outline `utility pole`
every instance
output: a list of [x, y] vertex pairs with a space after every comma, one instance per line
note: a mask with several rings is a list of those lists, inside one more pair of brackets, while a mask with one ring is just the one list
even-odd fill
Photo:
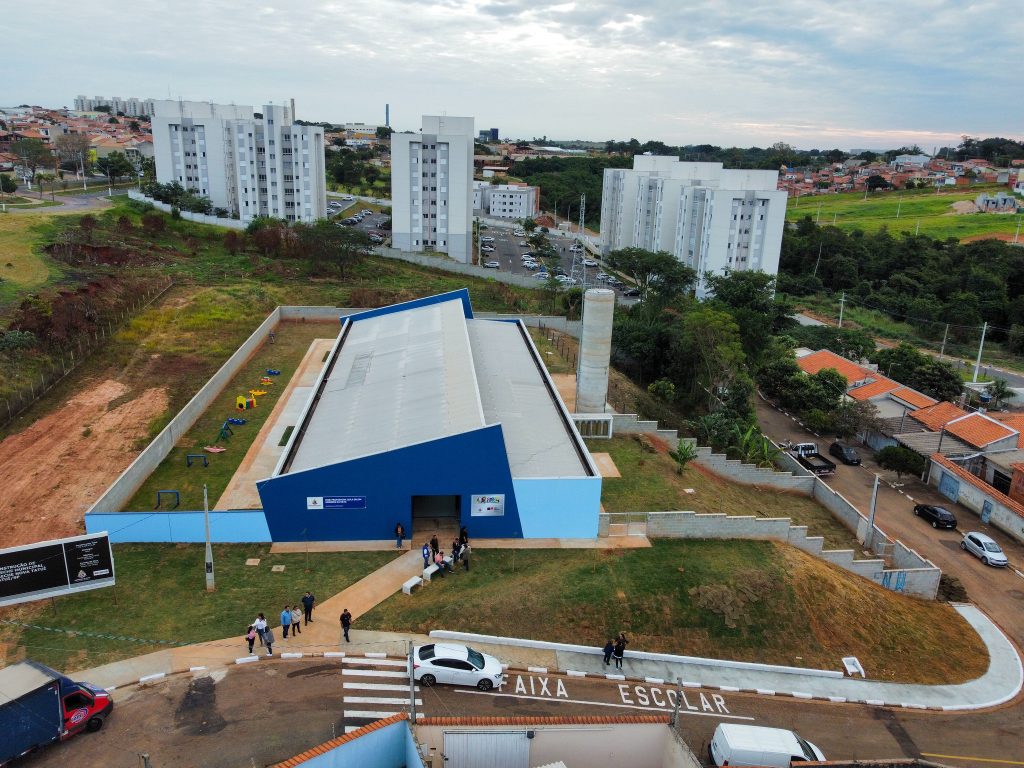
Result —
[[873, 536], [875, 515], [876, 511], [877, 493], [880, 481], [880, 476], [876, 473], [875, 476], [871, 499], [868, 526], [864, 543], [865, 549], [871, 552], [871, 546], [873, 543]]
[[983, 349], [984, 341], [987, 329], [987, 320], [983, 325], [979, 347], [979, 348], [973, 373], [972, 383], [977, 383], [979, 372]]
[[903, 196], [901, 193], [898, 199], [898, 201], [897, 216], [896, 214], [897, 221], [900, 217], [900, 214], [902, 202], [902, 198]]
[[211, 592], [215, 590], [215, 584], [212, 546], [210, 534], [209, 512], [208, 505], [208, 491], [207, 486], [205, 483], [203, 487], [204, 499], [205, 533], [206, 539], [205, 563], [206, 583], [206, 591]]
[[414, 657], [413, 659], [414, 647], [412, 641], [408, 641], [408, 665], [410, 684], [410, 713], [411, 721], [414, 725], [417, 721], [414, 668]]
[[819, 243], [819, 249], [815, 267], [813, 272], [813, 276], [816, 276], [820, 263], [822, 252], [823, 245], [823, 241]]
[[670, 721], [670, 727], [675, 729], [677, 725], [679, 713], [681, 705], [682, 695], [682, 677], [677, 677], [676, 681], [677, 685], [675, 701]]
[[820, 223], [821, 203], [819, 202], [817, 210], [816, 219], [815, 223], [817, 224]]
[[845, 299], [845, 290], [842, 294], [840, 302], [840, 310], [838, 326], [840, 328], [842, 328], [843, 313], [844, 309]]
[[945, 326], [944, 335], [940, 352], [939, 361], [942, 362], [944, 355], [944, 351], [947, 339], [949, 327], [949, 322]]
[[920, 219], [918, 219], [916, 224], [915, 235], [915, 236], [919, 235], [920, 229]]
[[1021, 230], [1022, 220], [1024, 217], [1018, 217], [1018, 223], [1016, 231], [1013, 242], [1014, 244], [1018, 243], [1019, 237]]

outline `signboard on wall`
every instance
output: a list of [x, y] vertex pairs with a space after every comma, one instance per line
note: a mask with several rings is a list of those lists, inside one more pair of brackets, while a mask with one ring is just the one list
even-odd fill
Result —
[[0, 606], [10, 605], [110, 586], [115, 584], [114, 564], [108, 534], [103, 532], [0, 550]]
[[471, 496], [471, 516], [475, 517], [484, 516], [504, 516], [505, 494], [482, 494]]
[[323, 496], [321, 497], [307, 497], [307, 510], [319, 510], [366, 509], [366, 496]]

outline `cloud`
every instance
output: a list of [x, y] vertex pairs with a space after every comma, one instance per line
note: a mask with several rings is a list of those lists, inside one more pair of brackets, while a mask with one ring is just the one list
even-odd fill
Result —
[[771, 3], [755, 0], [600, 0], [547, 2], [532, 0], [382, 0], [361, 8], [340, 0], [263, 0], [255, 8], [230, 0], [186, 0], [173, 10], [155, 0], [35, 0], [6, 10], [8, 48], [0, 63], [8, 101], [68, 105], [76, 93], [207, 98], [253, 104], [294, 96], [303, 118], [378, 121], [387, 101], [398, 127], [416, 129], [422, 113], [468, 114], [512, 137], [655, 138], [671, 143], [768, 144], [781, 140], [800, 146], [918, 141], [922, 146], [962, 134], [1021, 136], [1024, 120], [1017, 69], [1024, 18], [1005, 2], [945, 0], [790, 0]]

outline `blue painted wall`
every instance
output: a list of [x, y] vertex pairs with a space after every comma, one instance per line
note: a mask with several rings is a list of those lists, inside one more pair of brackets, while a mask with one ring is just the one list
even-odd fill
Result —
[[351, 766], [362, 768], [423, 768], [423, 763], [419, 756], [407, 721], [400, 721], [362, 735], [335, 748], [326, 753], [308, 759], [301, 764], [310, 768], [347, 768]]
[[340, 317], [342, 323], [346, 318], [354, 322], [374, 317], [396, 313], [420, 307], [442, 303], [456, 299], [462, 301], [464, 316], [471, 320], [473, 316], [468, 289], [463, 288], [454, 291], [369, 310]]
[[513, 481], [524, 538], [596, 538], [598, 533], [601, 487], [601, 477], [581, 478], [552, 478], [518, 479]]
[[[109, 512], [89, 513], [85, 515], [86, 532], [91, 533], [109, 531], [111, 543], [149, 542], [205, 543], [205, 530], [204, 515], [203, 511], [166, 511], [162, 512]], [[218, 543], [249, 543], [270, 542], [271, 538], [265, 515], [261, 510], [210, 511], [210, 523], [211, 541]]]
[[[420, 537], [412, 528], [412, 497], [419, 495], [457, 495], [461, 497], [461, 524], [468, 526], [471, 536], [482, 538], [519, 538], [523, 533], [501, 426], [492, 425], [465, 433], [331, 465], [276, 477], [257, 483], [270, 533], [274, 541], [378, 540], [392, 538], [396, 523], [401, 522], [407, 532]], [[326, 510], [307, 510], [307, 497], [353, 496], [366, 498], [366, 509]], [[471, 517], [471, 498], [472, 494], [505, 494], [504, 516], [499, 517]]]

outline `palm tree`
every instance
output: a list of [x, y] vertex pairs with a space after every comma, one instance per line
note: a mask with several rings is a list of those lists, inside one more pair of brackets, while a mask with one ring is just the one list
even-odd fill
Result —
[[987, 393], [993, 398], [995, 407], [998, 408], [1002, 400], [1014, 394], [1014, 390], [1010, 387], [1005, 379], [997, 378], [987, 386]]

